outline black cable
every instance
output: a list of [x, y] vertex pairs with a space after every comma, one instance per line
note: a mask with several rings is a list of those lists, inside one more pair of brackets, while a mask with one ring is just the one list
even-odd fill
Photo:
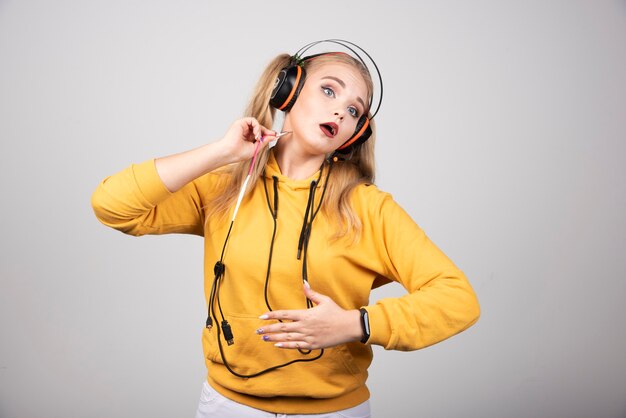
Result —
[[[327, 188], [327, 186], [331, 172], [331, 171], [333, 167], [334, 159], [332, 156], [328, 161], [328, 171], [326, 175], [325, 183], [322, 190], [322, 194], [320, 198], [320, 202], [318, 206], [313, 215], [313, 219], [315, 218], [322, 205], [323, 199], [324, 199]], [[321, 174], [320, 172], [320, 176], [321, 178]]]
[[278, 185], [278, 178], [273, 175], [274, 196], [274, 204], [273, 209], [270, 203], [268, 190], [264, 175], [263, 175], [263, 182], [267, 204], [273, 219], [273, 227], [272, 238], [270, 244], [270, 249], [268, 259], [268, 263], [266, 272], [266, 276], [264, 286], [264, 297], [266, 305], [269, 311], [273, 310], [270, 305], [268, 295], [269, 278], [271, 269], [271, 264], [273, 256], [273, 251], [277, 227], [278, 196], [277, 183]]
[[[223, 263], [223, 259], [225, 251], [226, 246], [234, 224], [234, 220], [232, 220], [229, 227], [223, 246], [221, 253], [220, 260], [215, 264], [214, 269], [214, 277], [209, 298], [209, 304], [207, 308], [207, 313], [206, 328], [211, 329], [212, 327], [211, 306], [213, 305], [217, 291], [218, 283], [225, 274], [225, 266]], [[214, 317], [217, 322], [217, 317], [214, 316]], [[218, 297], [218, 303], [219, 301], [219, 295]], [[221, 307], [220, 310], [221, 313]], [[223, 313], [222, 316], [223, 319]]]
[[[310, 209], [314, 203], [314, 198], [312, 198], [312, 193], [310, 188], [309, 190], [309, 196], [307, 204], [307, 208], [304, 215], [303, 224], [300, 235], [298, 245], [297, 259], [300, 259], [304, 241], [304, 237], [306, 233], [307, 223], [307, 218], [309, 215]], [[323, 162], [318, 176], [317, 181], [314, 181], [316, 185], [319, 184], [323, 172], [324, 164]], [[321, 200], [318, 206], [318, 211], [321, 204]]]
[[[223, 312], [219, 295], [222, 282], [225, 276], [226, 267], [223, 261], [226, 247], [234, 224], [234, 219], [230, 225], [224, 242], [219, 261], [215, 264], [214, 271], [215, 275], [209, 299], [207, 328], [211, 329], [212, 321], [211, 317], [218, 320], [215, 310], [215, 300], [216, 298], [221, 320], [221, 326], [216, 327], [218, 347], [223, 364], [231, 374], [241, 378], [252, 378], [295, 363], [315, 361], [323, 356], [325, 350], [321, 348], [319, 353], [316, 357], [295, 359], [252, 374], [242, 374], [235, 371], [227, 361], [222, 344], [222, 331], [229, 346], [235, 343], [231, 328]], [[319, 203], [314, 210], [315, 190], [322, 176], [324, 164], [322, 165], [318, 179], [311, 182], [307, 207], [304, 219], [305, 227], [301, 234], [301, 238], [303, 249], [303, 280], [308, 283], [307, 262], [308, 244], [313, 222], [322, 205], [333, 164], [331, 159]], [[270, 272], [277, 226], [278, 196], [278, 178], [273, 175], [274, 203], [273, 208], [270, 202], [265, 176], [263, 176], [263, 181], [266, 199], [274, 224], [266, 274], [264, 294], [267, 307], [271, 312], [272, 308], [269, 303], [268, 290]], [[309, 355], [313, 350], [297, 348], [302, 355]], [[306, 298], [307, 309], [313, 307], [313, 302]]]
[[312, 200], [314, 192], [313, 191], [317, 182], [312, 181], [309, 189], [309, 193], [305, 213], [303, 218], [303, 222], [299, 238], [297, 255], [297, 259], [300, 259], [307, 228], [308, 228], [308, 221], [309, 213], [311, 210]]
[[[315, 210], [310, 210], [310, 215], [308, 211], [305, 214], [303, 230], [300, 237], [300, 245], [304, 251], [304, 256], [302, 266], [302, 277], [304, 281], [308, 283], [308, 278], [306, 266], [306, 262], [308, 243], [308, 237], [310, 236], [311, 220], [309, 220], [309, 215], [312, 219]], [[317, 184], [315, 181], [311, 181], [309, 188], [309, 204], [314, 198]], [[298, 255], [299, 259], [301, 250], [299, 248]], [[307, 300], [307, 306], [308, 304], [308, 298]]]
[[[329, 161], [329, 165], [321, 195], [320, 200], [316, 209], [311, 212], [311, 217], [306, 230], [303, 243], [304, 249], [302, 272], [302, 276], [304, 281], [308, 282], [307, 256], [308, 252], [308, 245], [312, 229], [312, 224], [320, 209], [322, 205], [326, 192], [329, 180], [330, 174], [332, 170], [334, 160], [331, 158]], [[313, 307], [313, 303], [307, 297], [306, 301], [308, 309]], [[312, 182], [311, 185], [312, 190], [309, 192], [314, 195], [314, 182]], [[320, 177], [321, 179], [321, 172]]]

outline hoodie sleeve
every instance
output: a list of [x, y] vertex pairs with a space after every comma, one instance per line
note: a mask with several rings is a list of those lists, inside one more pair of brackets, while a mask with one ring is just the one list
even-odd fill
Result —
[[383, 346], [387, 349], [407, 351], [419, 349], [434, 344], [465, 330], [477, 321], [480, 314], [480, 310], [477, 299], [466, 277], [438, 247], [428, 238], [424, 232], [396, 202], [388, 194], [384, 194], [380, 204], [369, 208], [377, 213], [370, 213], [373, 218], [370, 224], [379, 255], [383, 263], [384, 276], [388, 279], [399, 282], [409, 293], [401, 297], [381, 299], [374, 304], [366, 307], [369, 315], [370, 327], [370, 336], [369, 343]]
[[185, 233], [199, 235], [203, 235], [204, 228], [203, 199], [200, 191], [207, 192], [206, 176], [189, 183], [175, 193], [171, 193], [162, 182], [156, 170], [154, 159], [138, 164], [134, 164], [123, 170], [103, 180], [94, 191], [91, 201], [93, 209], [98, 220], [104, 224], [127, 234], [138, 236], [148, 234]]

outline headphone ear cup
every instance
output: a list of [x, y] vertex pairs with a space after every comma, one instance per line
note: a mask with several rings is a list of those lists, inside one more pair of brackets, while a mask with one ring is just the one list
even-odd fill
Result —
[[361, 144], [365, 142], [372, 135], [372, 131], [369, 118], [364, 115], [359, 118], [356, 126], [355, 131], [351, 138], [349, 139], [341, 146], [335, 151], [342, 154], [347, 154], [352, 149]]
[[289, 111], [294, 104], [304, 84], [305, 76], [305, 69], [298, 65], [292, 65], [281, 70], [276, 78], [274, 87], [270, 97], [270, 105], [275, 108], [286, 112]]

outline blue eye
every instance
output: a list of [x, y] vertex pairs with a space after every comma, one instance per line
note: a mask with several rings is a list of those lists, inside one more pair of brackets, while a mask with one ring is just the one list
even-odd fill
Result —
[[358, 110], [354, 107], [350, 107], [349, 106], [348, 111], [350, 114], [352, 116], [356, 118], [359, 117], [359, 114]]
[[331, 88], [327, 87], [322, 87], [322, 90], [325, 95], [329, 97], [335, 97], [335, 93]]

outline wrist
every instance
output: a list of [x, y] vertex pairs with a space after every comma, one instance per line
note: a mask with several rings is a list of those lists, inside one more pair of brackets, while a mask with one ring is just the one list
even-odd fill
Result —
[[223, 138], [207, 145], [207, 154], [215, 157], [219, 162], [219, 167], [223, 166], [238, 162], [234, 152], [229, 145], [229, 143]]

